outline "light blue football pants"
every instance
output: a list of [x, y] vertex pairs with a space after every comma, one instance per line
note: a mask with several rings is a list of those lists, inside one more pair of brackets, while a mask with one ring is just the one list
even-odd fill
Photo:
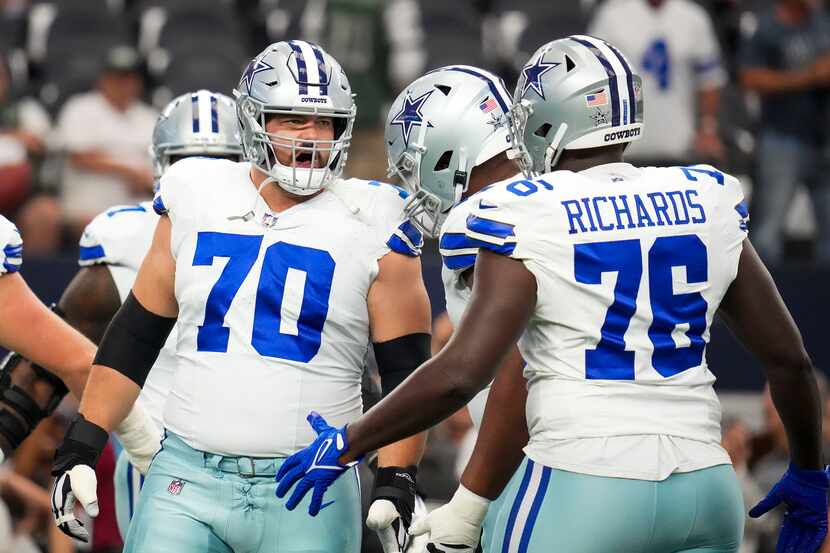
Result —
[[490, 503], [488, 511], [482, 524], [481, 547], [484, 552], [489, 551], [494, 538], [495, 526], [500, 512], [508, 498], [514, 498], [519, 487], [522, 481], [523, 473], [523, 464], [514, 474], [500, 495]]
[[118, 528], [122, 538], [125, 540], [130, 521], [133, 517], [138, 502], [139, 494], [144, 482], [144, 477], [130, 462], [126, 452], [122, 450], [117, 460], [114, 475], [115, 505]]
[[361, 545], [361, 512], [359, 486], [355, 470], [343, 475], [327, 490], [327, 501], [334, 501], [315, 517], [308, 516], [309, 493], [293, 512], [283, 506], [288, 497], [279, 500], [275, 495], [276, 485], [273, 477], [284, 459], [259, 459], [224, 457], [195, 450], [168, 431], [145, 479], [134, 517], [129, 527], [124, 553], [359, 553]]
[[522, 475], [519, 485], [503, 502], [495, 524], [494, 537], [486, 553], [736, 553], [743, 533], [745, 510], [738, 482], [731, 465], [721, 465], [687, 473], [675, 473], [662, 482], [592, 476], [550, 468], [526, 459], [518, 472]]

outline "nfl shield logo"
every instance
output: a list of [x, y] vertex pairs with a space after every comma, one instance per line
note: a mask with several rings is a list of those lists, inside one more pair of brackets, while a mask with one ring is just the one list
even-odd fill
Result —
[[178, 479], [174, 479], [168, 486], [167, 491], [172, 495], [176, 496], [180, 494], [186, 482]]

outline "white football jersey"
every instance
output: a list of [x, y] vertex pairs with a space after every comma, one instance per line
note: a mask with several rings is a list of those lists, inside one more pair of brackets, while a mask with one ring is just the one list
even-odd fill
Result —
[[[708, 166], [639, 169], [627, 163], [602, 165], [579, 173], [560, 171], [529, 180], [500, 183], [476, 196], [477, 202], [467, 220], [467, 237], [487, 248], [522, 261], [536, 278], [538, 303], [518, 347], [527, 363], [525, 373], [529, 383], [527, 415], [531, 439], [526, 451], [531, 458], [549, 466], [612, 476], [659, 479], [674, 471], [692, 470], [730, 461], [720, 446], [720, 407], [705, 356], [711, 322], [728, 287], [735, 278], [748, 218], [739, 181]], [[617, 436], [649, 436], [662, 438], [623, 449], [607, 440]], [[598, 450], [586, 456], [586, 442], [574, 445], [573, 441], [592, 439]], [[666, 445], [672, 460], [655, 459]], [[612, 450], [615, 458], [602, 457]], [[630, 453], [639, 446], [640, 456]]]
[[163, 177], [153, 207], [169, 216], [172, 224], [171, 250], [176, 262], [175, 292], [179, 307], [176, 376], [164, 413], [165, 426], [197, 449], [221, 454], [263, 457], [286, 456], [309, 444], [315, 436], [305, 419], [312, 408], [325, 416], [330, 424], [340, 426], [357, 418], [362, 413], [361, 376], [370, 339], [367, 294], [378, 272], [378, 260], [391, 251], [418, 256], [421, 237], [401, 215], [405, 193], [390, 185], [357, 180], [339, 181], [316, 196], [280, 213], [271, 213], [250, 180], [250, 164], [193, 158], [175, 163]]
[[[132, 288], [139, 268], [150, 246], [159, 217], [154, 211], [151, 202], [144, 202], [134, 205], [115, 206], [95, 217], [86, 228], [80, 240], [79, 265], [84, 266], [99, 264], [106, 265], [116, 285], [120, 299], [124, 301]], [[141, 404], [159, 428], [163, 428], [162, 417], [163, 407], [172, 384], [175, 360], [176, 331], [174, 327], [146, 380], [139, 397]]]
[[[626, 154], [632, 158], [656, 159], [661, 158], [682, 159], [690, 153], [696, 129], [697, 96], [698, 90], [718, 88], [725, 84], [727, 75], [722, 65], [719, 45], [709, 16], [704, 8], [691, 0], [668, 0], [656, 9], [646, 0], [609, 0], [600, 7], [589, 29], [589, 34], [606, 40], [620, 49], [633, 64], [643, 79], [643, 90], [646, 100], [644, 119], [645, 126], [641, 139], [632, 143]], [[670, 125], [660, 123], [671, 120]]]
[[[463, 314], [470, 300], [472, 291], [464, 275], [466, 271], [474, 266], [479, 245], [466, 237], [466, 221], [477, 201], [478, 195], [473, 195], [460, 203], [451, 210], [441, 229], [439, 240], [439, 246], [442, 259], [442, 278], [445, 292], [446, 308], [448, 317], [454, 328], [458, 328]], [[472, 421], [476, 429], [480, 428], [490, 388], [489, 384], [485, 389], [478, 393], [467, 405]]]
[[0, 244], [3, 248], [0, 254], [0, 275], [19, 271], [22, 265], [22, 251], [23, 245], [21, 236], [17, 228], [11, 221], [0, 215]]

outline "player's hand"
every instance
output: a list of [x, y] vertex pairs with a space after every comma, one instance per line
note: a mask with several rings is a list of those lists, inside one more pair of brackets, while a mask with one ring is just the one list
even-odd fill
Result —
[[340, 464], [339, 459], [348, 449], [345, 426], [339, 429], [329, 426], [321, 415], [313, 411], [306, 417], [318, 436], [308, 447], [293, 454], [284, 461], [275, 478], [278, 483], [275, 496], [283, 498], [296, 482], [296, 487], [286, 503], [286, 508], [293, 511], [310, 489], [314, 489], [308, 511], [311, 516], [316, 516], [320, 509], [325, 491], [341, 474], [359, 462], [362, 458], [347, 464]]
[[367, 527], [376, 532], [382, 545], [384, 553], [401, 553], [406, 550], [409, 539], [408, 530], [411, 524], [415, 503], [416, 484], [415, 480], [417, 471], [415, 465], [406, 468], [398, 467], [378, 467], [371, 504], [366, 521]]
[[410, 528], [410, 534], [414, 536], [429, 533], [429, 541], [425, 549], [430, 553], [473, 553], [476, 549], [480, 539], [482, 523], [489, 507], [490, 501], [466, 489], [462, 484], [458, 489], [449, 503], [433, 511], [425, 517], [415, 521]]
[[59, 529], [66, 534], [84, 542], [89, 542], [89, 534], [81, 522], [76, 519], [74, 509], [76, 498], [90, 517], [98, 516], [97, 483], [94, 468], [100, 455], [107, 443], [109, 436], [104, 429], [84, 419], [79, 413], [70, 425], [63, 442], [56, 451], [52, 473], [56, 478], [51, 497], [54, 520]]
[[765, 498], [749, 511], [749, 517], [758, 518], [783, 502], [786, 508], [776, 551], [780, 553], [815, 553], [823, 543], [828, 530], [828, 500], [827, 495], [830, 484], [828, 477], [828, 470], [812, 470], [800, 469], [791, 463], [787, 471]]

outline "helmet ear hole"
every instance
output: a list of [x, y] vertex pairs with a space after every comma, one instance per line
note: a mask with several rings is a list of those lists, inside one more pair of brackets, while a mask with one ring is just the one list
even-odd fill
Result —
[[545, 123], [540, 126], [534, 131], [534, 135], [539, 137], [544, 138], [548, 135], [552, 127], [551, 123]]
[[445, 170], [449, 168], [450, 163], [453, 153], [452, 151], [445, 151], [440, 157], [437, 161], [433, 171], [441, 171]]
[[438, 84], [433, 86], [437, 89], [442, 92], [445, 96], [449, 96], [450, 93], [452, 89], [453, 88], [447, 85]]

